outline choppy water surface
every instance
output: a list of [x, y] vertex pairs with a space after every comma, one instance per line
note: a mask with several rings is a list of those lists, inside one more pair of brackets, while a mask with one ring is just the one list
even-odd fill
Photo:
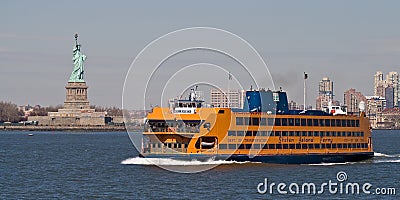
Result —
[[[0, 199], [19, 199], [23, 198], [34, 199], [43, 198], [74, 199], [78, 198], [91, 199], [95, 198], [108, 199], [113, 198], [136, 199], [261, 199], [292, 198], [296, 199], [313, 198], [344, 199], [399, 199], [400, 195], [400, 162], [400, 131], [373, 131], [373, 139], [375, 158], [363, 162], [304, 165], [280, 165], [257, 163], [243, 163], [211, 160], [205, 164], [198, 161], [148, 160], [137, 157], [137, 153], [129, 139], [127, 133], [79, 133], [59, 132], [0, 132]], [[360, 188], [360, 194], [348, 194], [338, 191], [334, 194], [330, 193], [327, 186], [322, 194], [290, 194], [289, 187], [292, 183], [300, 186], [304, 183], [314, 183], [320, 189], [321, 184], [329, 181], [340, 184], [357, 183], [361, 186], [365, 183], [371, 183], [371, 194], [364, 194]], [[175, 173], [158, 168], [153, 163], [165, 165], [174, 165], [182, 167], [195, 167], [199, 165], [220, 165], [210, 170], [200, 173], [190, 174]], [[284, 188], [289, 194], [280, 194], [274, 186], [272, 194], [268, 191], [264, 194], [260, 194], [257, 187], [260, 183], [264, 183], [266, 178], [270, 183], [284, 183], [288, 186]], [[381, 195], [373, 194], [376, 188], [395, 188], [396, 195]], [[338, 181], [338, 172], [344, 172], [347, 178], [342, 182]], [[35, 136], [27, 136], [31, 133]]]

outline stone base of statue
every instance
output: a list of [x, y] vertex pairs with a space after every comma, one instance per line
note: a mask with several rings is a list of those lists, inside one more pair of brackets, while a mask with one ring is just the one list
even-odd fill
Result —
[[65, 86], [66, 90], [66, 99], [64, 103], [64, 108], [67, 109], [90, 109], [90, 107], [87, 95], [87, 91], [88, 87], [85, 82], [68, 82], [67, 86]]

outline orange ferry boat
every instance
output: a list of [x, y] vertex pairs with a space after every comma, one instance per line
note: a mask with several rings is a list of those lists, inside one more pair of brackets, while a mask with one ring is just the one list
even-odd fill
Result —
[[330, 106], [324, 111], [310, 110], [306, 111], [294, 110], [289, 110], [286, 92], [265, 90], [247, 91], [243, 109], [204, 107], [204, 101], [198, 99], [192, 89], [187, 100], [175, 100], [170, 108], [155, 107], [148, 113], [142, 140], [141, 156], [153, 158], [191, 159], [204, 160], [212, 158], [216, 159], [273, 163], [299, 164], [353, 162], [367, 159], [373, 157], [374, 153], [372, 147], [371, 129], [368, 119], [363, 111], [358, 115], [349, 115], [341, 106]]

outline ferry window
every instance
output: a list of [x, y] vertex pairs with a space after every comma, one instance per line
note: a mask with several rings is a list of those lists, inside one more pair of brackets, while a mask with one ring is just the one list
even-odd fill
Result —
[[319, 149], [320, 148], [320, 144], [315, 144], [315, 149]]
[[288, 136], [287, 131], [283, 131], [281, 132], [282, 136]]
[[357, 148], [357, 144], [353, 143], [352, 146], [352, 148]]
[[268, 149], [268, 145], [267, 144], [263, 144], [262, 149]]
[[252, 148], [255, 149], [260, 149], [260, 147], [261, 149], [260, 144], [253, 144]]
[[257, 131], [253, 131], [253, 135], [252, 133], [253, 136], [257, 136]]
[[[314, 135], [315, 137], [319, 137], [320, 136], [318, 131], [314, 131]], [[321, 133], [322, 133], [322, 132], [321, 131]]]
[[302, 144], [302, 149], [307, 149], [307, 144]]
[[342, 132], [342, 137], [345, 137], [346, 136], [346, 132]]
[[335, 119], [332, 119], [331, 122], [331, 126], [334, 126], [332, 127], [336, 126]]
[[330, 126], [330, 119], [325, 119], [325, 126]]
[[313, 126], [318, 126], [318, 121], [320, 120], [316, 119], [313, 119]]
[[247, 149], [251, 149], [252, 145], [253, 144], [245, 144], [245, 148]]
[[228, 145], [229, 149], [236, 149], [236, 144], [230, 144]]
[[359, 133], [361, 134], [361, 137], [364, 137], [364, 132]]
[[259, 124], [259, 118], [251, 118], [251, 121], [252, 119], [251, 125], [258, 126]]
[[283, 149], [288, 149], [288, 144], [283, 144]]
[[246, 134], [246, 136], [252, 136], [252, 131], [247, 131]]
[[319, 145], [321, 146], [321, 149], [325, 149], [326, 147], [326, 145], [324, 144]]
[[245, 149], [245, 145], [244, 144], [240, 144], [238, 148], [239, 149]]
[[332, 144], [332, 148], [335, 149], [337, 148], [337, 145], [336, 144]]
[[281, 118], [275, 118], [275, 126], [281, 126]]
[[295, 131], [295, 136], [300, 136], [301, 134], [301, 132], [299, 131]]
[[309, 144], [307, 145], [308, 149], [313, 149], [314, 147], [314, 145], [313, 144]]
[[290, 144], [289, 147], [289, 149], [295, 149], [295, 145], [294, 144]]
[[244, 125], [243, 118], [241, 117], [236, 117], [236, 125]]
[[335, 137], [337, 136], [336, 132], [332, 132], [332, 136]]
[[289, 134], [289, 136], [294, 136], [294, 134], [295, 136], [294, 131], [290, 131]]
[[188, 148], [188, 144], [184, 144], [184, 148]]
[[341, 126], [341, 120], [337, 119], [336, 120], [336, 126], [339, 127]]
[[328, 130], [326, 133], [327, 138], [328, 137], [330, 137], [330, 132]]
[[277, 136], [281, 136], [281, 132], [279, 131], [275, 131], [275, 134], [273, 135]]
[[359, 120], [356, 120], [356, 127], [360, 127], [360, 123]]
[[237, 131], [237, 136], [244, 136], [244, 131]]
[[268, 120], [268, 126], [273, 126], [274, 124], [274, 118], [270, 118], [266, 119]]
[[236, 136], [236, 131], [228, 131], [228, 136]]
[[319, 126], [325, 126], [324, 121], [324, 119], [319, 119]]
[[340, 126], [346, 127], [346, 120], [340, 120], [342, 121], [342, 125]]
[[179, 142], [177, 148], [182, 148], [182, 144], [180, 143]]
[[351, 132], [347, 132], [347, 137], [351, 137], [352, 133], [351, 135]]
[[219, 144], [219, 149], [227, 149], [227, 144]]
[[267, 132], [265, 131], [259, 131], [260, 134], [258, 135], [263, 136], [267, 136]]
[[307, 119], [307, 126], [312, 126], [312, 119]]
[[313, 132], [311, 131], [309, 131], [308, 134], [309, 138], [311, 136], [313, 136]]
[[351, 120], [347, 120], [347, 127], [351, 127]]
[[347, 144], [343, 144], [343, 148], [348, 148], [348, 145]]
[[282, 145], [280, 144], [276, 144], [276, 149], [282, 149]]
[[171, 143], [167, 143], [167, 147], [170, 148], [172, 148], [172, 144]]
[[355, 120], [351, 120], [351, 126], [354, 127], [356, 126]]
[[266, 122], [266, 118], [261, 118], [260, 121], [260, 125], [262, 126], [266, 126], [267, 125]]
[[351, 136], [354, 137], [356, 136], [356, 133], [355, 132], [351, 132]]
[[301, 119], [301, 126], [306, 126], [306, 119]]
[[307, 131], [302, 131], [302, 136], [307, 136]]
[[337, 148], [343, 148], [343, 145], [341, 144], [337, 144]]
[[287, 126], [288, 125], [287, 120], [287, 118], [283, 118], [281, 119], [282, 121], [281, 125], [282, 123], [282, 126]]
[[295, 121], [295, 126], [300, 126], [300, 119], [296, 118]]
[[301, 148], [300, 144], [295, 144], [295, 148], [297, 149], [301, 149]]
[[244, 125], [250, 125], [250, 119], [248, 117], [244, 117]]
[[218, 114], [224, 114], [224, 110], [220, 110], [219, 109]]
[[326, 144], [326, 148], [330, 149], [331, 148], [331, 144]]
[[270, 149], [275, 149], [275, 144], [269, 144], [268, 147]]
[[288, 121], [289, 126], [294, 126], [294, 119], [293, 118], [289, 118]]
[[359, 137], [360, 136], [360, 132], [356, 132], [356, 137]]

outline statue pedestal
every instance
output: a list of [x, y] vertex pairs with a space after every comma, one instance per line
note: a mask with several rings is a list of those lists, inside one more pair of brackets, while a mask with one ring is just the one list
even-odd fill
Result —
[[88, 85], [87, 87], [86, 82], [68, 82], [67, 86], [65, 86], [66, 90], [66, 100], [64, 103], [64, 109], [90, 109], [90, 105], [88, 100], [87, 93]]

